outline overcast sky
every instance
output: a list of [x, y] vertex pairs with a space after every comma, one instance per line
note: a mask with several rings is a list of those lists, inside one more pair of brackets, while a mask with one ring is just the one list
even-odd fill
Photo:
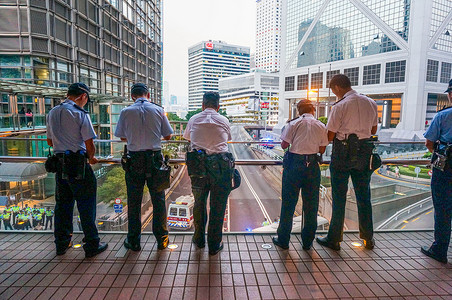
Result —
[[188, 97], [188, 47], [204, 40], [220, 40], [232, 44], [250, 47], [254, 54], [255, 42], [256, 4], [255, 0], [163, 0], [163, 39], [164, 43], [163, 56], [163, 72], [164, 81], [169, 81], [169, 93], [178, 96], [178, 99], [183, 99]]

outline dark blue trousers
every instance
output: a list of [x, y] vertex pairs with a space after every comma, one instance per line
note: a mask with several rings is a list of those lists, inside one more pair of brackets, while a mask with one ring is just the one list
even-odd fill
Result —
[[349, 179], [351, 177], [355, 192], [358, 211], [359, 227], [360, 238], [367, 240], [373, 239], [373, 224], [371, 198], [370, 183], [372, 172], [366, 170], [364, 171], [352, 170], [331, 164], [330, 167], [331, 176], [332, 196], [333, 200], [332, 207], [332, 216], [328, 233], [328, 239], [332, 242], [341, 242], [343, 239], [343, 232], [347, 194]]
[[432, 246], [432, 250], [440, 256], [447, 256], [447, 253], [450, 241], [451, 233], [452, 198], [452, 168], [448, 167], [444, 172], [434, 168], [433, 169], [431, 184], [432, 195], [434, 208], [434, 221], [435, 219], [434, 232], [435, 240]]
[[165, 197], [165, 191], [157, 192], [152, 185], [152, 177], [146, 177], [145, 173], [130, 171], [125, 174], [127, 188], [128, 206], [128, 241], [132, 243], [139, 243], [141, 238], [141, 206], [142, 202], [144, 185], [147, 184], [150, 194], [153, 207], [153, 214], [152, 227], [153, 233], [159, 243], [168, 237]]
[[304, 161], [298, 160], [291, 160], [291, 162], [284, 166], [282, 181], [282, 202], [279, 226], [277, 232], [279, 242], [284, 245], [289, 245], [293, 222], [293, 217], [298, 200], [300, 191], [301, 190], [303, 205], [303, 222], [302, 239], [303, 245], [311, 245], [314, 238], [317, 227], [317, 217], [319, 201], [320, 173], [320, 169], [317, 162], [312, 162], [307, 165]]
[[97, 182], [93, 171], [90, 165], [86, 163], [85, 170], [85, 177], [83, 180], [69, 179], [62, 179], [62, 174], [60, 170], [56, 174], [56, 188], [55, 197], [56, 201], [54, 219], [55, 217], [55, 241], [57, 248], [64, 248], [68, 246], [71, 240], [73, 229], [73, 213], [74, 203], [76, 202], [84, 232], [86, 242], [84, 246], [85, 251], [89, 251], [98, 247], [99, 243], [99, 238], [96, 223], [96, 200]]
[[[208, 169], [206, 177], [191, 176], [192, 191], [194, 196], [195, 201], [193, 213], [194, 219], [195, 230], [193, 238], [195, 242], [199, 245], [205, 244], [205, 236], [207, 220], [209, 220], [207, 239], [209, 249], [216, 250], [219, 246], [222, 240], [222, 235], [224, 216], [227, 204], [228, 197], [232, 189], [231, 184], [231, 169], [228, 162], [218, 158], [213, 158], [207, 166]], [[210, 192], [210, 213], [208, 218], [207, 214], [207, 199]]]

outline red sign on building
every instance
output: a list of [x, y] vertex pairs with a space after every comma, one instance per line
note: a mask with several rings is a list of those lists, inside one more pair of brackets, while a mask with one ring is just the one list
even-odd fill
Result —
[[206, 48], [209, 49], [213, 49], [213, 42], [206, 42]]

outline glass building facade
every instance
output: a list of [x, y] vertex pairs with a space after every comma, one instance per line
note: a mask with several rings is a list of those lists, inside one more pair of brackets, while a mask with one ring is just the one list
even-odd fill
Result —
[[[444, 22], [452, 9], [452, 2], [448, 0], [416, 1], [408, 0], [321, 0], [317, 1], [301, 0], [288, 0], [283, 9], [283, 33], [284, 39], [283, 52], [284, 70], [281, 74], [280, 89], [285, 92], [280, 99], [289, 101], [289, 107], [285, 109], [284, 118], [280, 118], [280, 122], [292, 117], [290, 108], [299, 100], [315, 94], [320, 106], [319, 111], [326, 116], [335, 100], [334, 94], [329, 90], [328, 83], [334, 74], [343, 73], [351, 79], [353, 88], [375, 99], [379, 105], [379, 119], [389, 121], [381, 128], [398, 127], [398, 123], [406, 122], [402, 129], [414, 131], [426, 129], [431, 121], [434, 114], [430, 113], [439, 105], [432, 105], [432, 99], [443, 99], [432, 96], [443, 92], [446, 84], [452, 76], [452, 22]], [[418, 107], [428, 108], [414, 113], [408, 112], [413, 106], [413, 100]], [[404, 115], [403, 108], [409, 109]]]
[[129, 97], [128, 87], [135, 81], [144, 82], [150, 87], [152, 101], [160, 103], [161, 94], [162, 60], [161, 25], [161, 0], [113, 0], [109, 1], [99, 0], [6, 0], [1, 2], [0, 17], [0, 80], [16, 81], [58, 88], [66, 88], [70, 83], [80, 81], [89, 85], [93, 93]]

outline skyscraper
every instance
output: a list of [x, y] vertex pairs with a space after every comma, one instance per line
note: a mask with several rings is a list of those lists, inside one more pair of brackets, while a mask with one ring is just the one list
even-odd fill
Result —
[[189, 61], [188, 59], [189, 68], [188, 72], [189, 80], [188, 89], [189, 87], [189, 110], [192, 111], [202, 107], [202, 97], [205, 91], [218, 91], [218, 79], [249, 72], [250, 68], [250, 47], [232, 45], [222, 41], [202, 41], [188, 49]]
[[257, 12], [256, 35], [256, 49], [255, 60], [256, 68], [265, 70], [268, 72], [278, 72], [280, 68], [281, 29], [281, 14], [282, 0], [256, 0]]
[[0, 12], [0, 80], [23, 82], [50, 87], [65, 88], [71, 83], [80, 81], [90, 85], [92, 93], [129, 97], [129, 88], [133, 82], [139, 81], [147, 84], [153, 101], [160, 103], [161, 95], [162, 46], [161, 39], [161, 0], [138, 1], [126, 0], [35, 0], [25, 1], [7, 0], [2, 2]]
[[353, 87], [377, 101], [380, 124], [383, 129], [380, 133], [399, 139], [413, 139], [422, 138], [422, 133], [429, 124], [436, 111], [446, 103], [445, 86], [452, 75], [452, 24], [450, 16], [452, 9], [452, 2], [441, 0], [422, 1], [414, 0], [321, 0], [317, 1], [305, 0], [288, 0], [283, 2], [282, 37], [280, 91], [280, 124], [284, 123], [284, 119], [293, 117], [293, 113], [296, 102], [303, 98], [313, 99], [318, 102], [320, 115], [327, 116], [331, 106], [336, 100], [328, 87], [328, 83], [334, 74], [343, 73], [350, 77]]

